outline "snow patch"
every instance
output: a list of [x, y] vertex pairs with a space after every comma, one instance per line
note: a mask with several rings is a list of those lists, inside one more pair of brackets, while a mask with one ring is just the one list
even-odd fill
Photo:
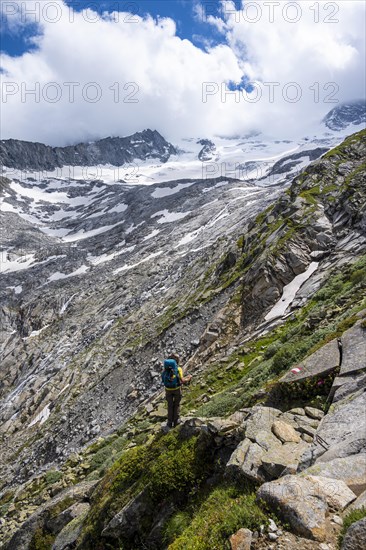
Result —
[[0, 251], [0, 273], [6, 273], [19, 271], [27, 269], [34, 263], [35, 256], [34, 254], [30, 254], [23, 256], [18, 257], [14, 260], [9, 260], [9, 255], [10, 251]]
[[19, 294], [21, 293], [23, 289], [21, 285], [17, 285], [19, 286], [9, 286], [5, 288], [13, 290], [15, 294]]
[[114, 322], [114, 320], [110, 320], [108, 321], [107, 321], [103, 327], [102, 331], [103, 330], [105, 330], [109, 328]]
[[68, 306], [71, 302], [72, 300], [75, 296], [75, 294], [73, 294], [62, 306], [59, 311], [59, 314], [62, 315], [66, 310]]
[[23, 340], [28, 340], [26, 339], [32, 338], [37, 336], [45, 330], [49, 325], [50, 324], [45, 325], [45, 326], [38, 330], [32, 331], [28, 337], [23, 338]]
[[142, 239], [144, 240], [142, 241], [146, 241], [151, 239], [158, 235], [160, 232], [161, 231], [156, 229], [154, 230]]
[[318, 266], [318, 262], [312, 262], [306, 271], [300, 274], [293, 279], [289, 284], [284, 287], [282, 295], [280, 299], [266, 316], [265, 319], [267, 321], [283, 316], [288, 307], [290, 306], [294, 299], [297, 293], [300, 288], [310, 277], [316, 270]]
[[169, 212], [168, 210], [164, 210], [156, 213], [151, 216], [151, 218], [153, 218], [161, 216], [157, 221], [158, 224], [161, 224], [174, 222], [180, 220], [184, 218], [190, 214], [190, 211], [181, 213]]
[[116, 269], [113, 273], [116, 274], [132, 269], [139, 266], [140, 265], [147, 262], [152, 259], [157, 257], [163, 254], [163, 253], [164, 252], [160, 251], [158, 252], [150, 255], [139, 262], [135, 264], [129, 265], [125, 265], [120, 268]]
[[60, 272], [56, 272], [51, 275], [48, 279], [48, 282], [51, 282], [64, 279], [75, 276], [84, 274], [91, 268], [89, 267], [84, 265], [79, 268], [73, 272], [69, 274], [65, 274]]
[[115, 206], [109, 210], [109, 213], [122, 213], [126, 211], [128, 207], [129, 206], [123, 203], [122, 203]]
[[66, 234], [68, 235], [61, 238], [65, 242], [72, 242], [80, 240], [83, 240], [108, 231], [121, 224], [125, 221], [121, 221], [114, 224], [105, 226], [88, 231], [85, 232], [83, 229], [82, 231], [72, 234]]
[[170, 187], [159, 188], [159, 187], [155, 189], [151, 195], [154, 198], [162, 198], [168, 196], [170, 196], [177, 193], [183, 189], [191, 186], [195, 184], [197, 182], [193, 181], [188, 183], [183, 184], [179, 184], [172, 188]]
[[110, 254], [103, 254], [99, 256], [94, 256], [88, 255], [88, 261], [94, 265], [94, 266], [111, 261], [117, 257], [126, 253], [131, 252], [135, 249], [135, 245], [131, 245], [133, 246], [127, 247], [117, 252], [114, 252]]
[[41, 426], [49, 417], [50, 415], [50, 404], [47, 404], [42, 410], [34, 419], [29, 425], [29, 427], [31, 427], [37, 423], [38, 422], [39, 422]]

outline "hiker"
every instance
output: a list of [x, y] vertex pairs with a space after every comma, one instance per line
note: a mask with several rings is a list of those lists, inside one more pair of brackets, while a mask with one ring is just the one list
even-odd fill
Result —
[[168, 405], [168, 417], [167, 428], [171, 428], [177, 426], [179, 422], [179, 413], [181, 397], [182, 397], [181, 390], [181, 385], [189, 383], [192, 377], [191, 375], [184, 377], [182, 369], [179, 365], [179, 356], [173, 353], [164, 361], [164, 369], [162, 375], [162, 379], [166, 392], [166, 398]]

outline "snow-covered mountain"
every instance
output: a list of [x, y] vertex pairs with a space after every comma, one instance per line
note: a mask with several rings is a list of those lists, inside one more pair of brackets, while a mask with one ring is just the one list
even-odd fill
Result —
[[331, 130], [336, 131], [343, 131], [351, 125], [366, 125], [366, 104], [365, 100], [359, 100], [351, 103], [343, 104], [337, 106], [328, 113], [323, 120], [324, 124]]

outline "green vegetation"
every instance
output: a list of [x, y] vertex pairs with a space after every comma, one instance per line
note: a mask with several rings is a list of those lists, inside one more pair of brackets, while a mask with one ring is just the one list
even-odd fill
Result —
[[107, 440], [103, 440], [102, 444], [97, 447], [96, 451], [92, 454], [90, 462], [90, 468], [88, 469], [88, 473], [96, 471], [98, 472], [98, 476], [102, 476], [109, 467], [120, 457], [128, 443], [127, 438], [123, 435]]
[[338, 540], [338, 544], [340, 548], [341, 547], [345, 535], [350, 526], [354, 523], [366, 517], [366, 507], [362, 507], [361, 509], [354, 510], [348, 513], [344, 519], [342, 529], [339, 536]]
[[35, 533], [29, 546], [29, 550], [51, 550], [55, 537], [55, 536], [51, 534], [44, 531], [40, 528], [38, 528]]
[[259, 529], [260, 525], [268, 523], [266, 516], [255, 502], [255, 493], [247, 489], [227, 484], [214, 488], [199, 506], [191, 506], [189, 510], [177, 512], [169, 521], [165, 529], [165, 542], [169, 544], [169, 550], [219, 550], [230, 549], [229, 537], [240, 528], [244, 527], [254, 530]]
[[47, 486], [50, 485], [52, 485], [60, 480], [63, 476], [62, 472], [54, 470], [50, 470], [46, 472], [45, 477], [45, 481]]
[[[106, 474], [96, 492], [91, 512], [88, 516], [83, 536], [83, 548], [105, 548], [98, 545], [100, 532], [119, 510], [131, 500], [143, 491], [150, 511], [144, 515], [144, 520], [140, 526], [142, 533], [149, 533], [156, 510], [170, 499], [172, 503], [177, 502], [186, 503], [191, 495], [197, 492], [203, 482], [214, 468], [212, 452], [205, 443], [204, 439], [198, 437], [184, 438], [179, 430], [175, 430], [166, 435], [158, 434], [151, 444], [128, 449]], [[127, 541], [120, 541], [127, 544], [126, 548], [130, 548]]]

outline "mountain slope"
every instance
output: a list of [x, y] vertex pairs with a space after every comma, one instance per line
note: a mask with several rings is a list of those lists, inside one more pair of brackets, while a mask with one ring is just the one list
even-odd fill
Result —
[[[364, 309], [364, 260], [360, 259], [366, 252], [365, 169], [366, 131], [352, 136], [306, 169], [274, 203], [274, 195], [249, 204], [245, 186], [246, 201], [238, 208], [208, 216], [205, 227], [217, 226], [217, 234], [210, 233], [213, 245], [195, 252], [188, 245], [182, 254], [171, 254], [174, 231], [161, 237], [162, 254], [151, 261], [157, 249], [142, 241], [144, 254], [138, 265], [123, 267], [108, 282], [104, 272], [94, 271], [91, 279], [73, 271], [72, 297], [62, 278], [56, 279], [59, 296], [45, 284], [37, 289], [33, 276], [24, 281], [33, 292], [19, 308], [16, 291], [1, 313], [9, 326], [16, 322], [16, 333], [9, 334], [2, 386], [3, 489], [8, 488], [5, 505], [16, 528], [51, 494], [88, 477], [88, 482], [103, 478], [94, 494], [92, 509], [79, 519], [83, 527], [77, 534], [79, 548], [102, 548], [119, 540], [128, 548], [139, 548], [149, 540], [162, 547], [162, 529], [175, 512], [174, 501], [186, 506], [187, 492], [196, 491], [198, 499], [206, 497], [205, 479], [218, 484], [224, 510], [237, 495], [238, 488], [231, 487], [223, 498], [220, 465], [226, 463], [241, 431], [222, 445], [220, 432], [213, 432], [218, 448], [204, 434], [193, 440], [173, 434], [164, 438], [156, 421], [163, 417], [158, 396], [151, 409], [147, 400], [159, 387], [159, 363], [167, 349], [179, 349], [197, 381], [185, 398], [185, 411], [207, 417], [233, 413], [265, 399], [277, 376], [356, 322], [355, 314]], [[171, 459], [177, 451], [183, 484], [172, 491], [162, 484], [157, 455]], [[125, 505], [130, 530], [101, 533]], [[84, 450], [83, 457], [72, 456], [55, 475], [51, 467], [59, 469], [72, 450], [79, 450], [99, 434], [106, 436], [121, 424], [120, 431]], [[238, 193], [234, 204], [239, 200], [238, 182], [210, 182], [211, 194]], [[43, 469], [50, 470], [19, 489], [21, 506], [11, 508], [12, 489]], [[253, 512], [253, 530], [263, 521], [261, 511], [253, 506], [253, 490], [248, 488], [249, 515]], [[153, 511], [139, 529], [136, 519], [146, 507]], [[141, 467], [151, 474], [152, 492], [143, 490], [148, 480], [142, 475]], [[52, 531], [40, 521], [40, 537], [52, 538]], [[192, 205], [192, 188], [183, 188], [185, 203]], [[180, 239], [185, 247], [197, 226]], [[141, 404], [137, 415], [127, 424], [122, 424]], [[205, 231], [200, 232], [200, 246], [204, 245]], [[208, 463], [202, 471], [202, 452]], [[113, 467], [113, 452], [119, 459]], [[172, 528], [177, 541], [181, 534]], [[22, 373], [13, 367], [22, 364]], [[324, 405], [326, 393], [319, 396]]]

